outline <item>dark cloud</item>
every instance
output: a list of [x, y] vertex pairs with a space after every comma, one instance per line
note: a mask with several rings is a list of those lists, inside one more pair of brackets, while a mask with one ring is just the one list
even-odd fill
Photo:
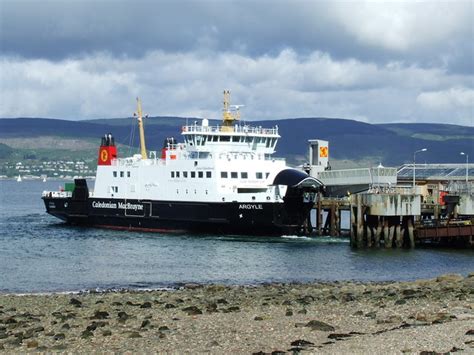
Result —
[[473, 1], [430, 1], [414, 2], [402, 0], [391, 2], [357, 1], [305, 1], [262, 0], [219, 1], [69, 0], [0, 0], [0, 68], [2, 72], [0, 116], [41, 116], [76, 118], [125, 116], [131, 108], [127, 100], [141, 94], [150, 107], [150, 113], [214, 117], [219, 116], [219, 94], [223, 88], [231, 88], [240, 103], [246, 103], [246, 116], [257, 119], [264, 118], [307, 116], [349, 117], [372, 122], [401, 121], [423, 121], [444, 122], [448, 117], [456, 123], [474, 125], [474, 64]]
[[[472, 2], [432, 3], [400, 4], [392, 3], [368, 6], [363, 2], [261, 1], [123, 1], [65, 1], [7, 0], [2, 3], [2, 26], [0, 35], [3, 53], [32, 58], [59, 59], [84, 55], [88, 53], [106, 51], [116, 55], [139, 57], [152, 50], [176, 52], [205, 51], [230, 51], [255, 57], [265, 54], [276, 55], [287, 47], [301, 54], [322, 51], [337, 59], [355, 58], [363, 61], [386, 62], [392, 60], [408, 60], [424, 66], [445, 64], [453, 66], [452, 71], [471, 70], [473, 60], [472, 35]], [[399, 22], [405, 25], [406, 31], [397, 27]], [[385, 21], [388, 15], [393, 17], [395, 21]], [[442, 15], [444, 19], [441, 23], [437, 23]], [[444, 26], [444, 30], [440, 31], [437, 26]], [[454, 16], [444, 15], [454, 12]]]

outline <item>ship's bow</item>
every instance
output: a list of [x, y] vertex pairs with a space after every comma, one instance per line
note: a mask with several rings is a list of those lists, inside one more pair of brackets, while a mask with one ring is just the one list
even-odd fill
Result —
[[273, 185], [286, 187], [286, 192], [283, 198], [284, 203], [276, 208], [274, 219], [274, 224], [278, 226], [288, 233], [295, 234], [300, 234], [305, 232], [309, 219], [310, 212], [314, 205], [317, 193], [323, 189], [324, 185], [318, 179], [314, 178], [303, 172], [295, 169], [286, 169], [278, 173], [274, 180]]

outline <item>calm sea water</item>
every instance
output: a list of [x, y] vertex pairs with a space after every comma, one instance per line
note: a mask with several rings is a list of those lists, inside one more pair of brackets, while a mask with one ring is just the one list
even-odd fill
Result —
[[0, 181], [0, 292], [30, 292], [75, 291], [87, 289], [100, 289], [129, 288], [133, 289], [171, 287], [190, 282], [202, 283], [249, 284], [273, 282], [306, 282], [316, 280], [408, 280], [433, 277], [440, 274], [453, 272], [464, 274], [474, 271], [474, 251], [430, 248], [411, 250], [355, 250], [350, 248], [348, 240], [329, 238], [300, 238], [288, 236], [260, 238], [217, 235], [183, 235], [118, 231], [69, 227], [45, 213], [41, 195], [42, 190], [57, 190], [62, 181], [22, 181]]

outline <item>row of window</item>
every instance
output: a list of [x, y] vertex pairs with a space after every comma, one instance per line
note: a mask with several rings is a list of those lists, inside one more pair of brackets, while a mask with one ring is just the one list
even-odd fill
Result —
[[[194, 178], [212, 178], [212, 171], [196, 171], [198, 172], [192, 171], [191, 172], [185, 171], [171, 171], [170, 174], [171, 178], [189, 178], [187, 177]], [[221, 178], [228, 178], [235, 179], [239, 178], [239, 172], [229, 172], [223, 171], [219, 174]], [[240, 179], [248, 179], [248, 172], [240, 172]], [[256, 179], [263, 179], [263, 175], [264, 173], [260, 172], [256, 172], [255, 175]], [[267, 172], [264, 177], [267, 178], [271, 174]]]
[[204, 146], [208, 142], [229, 142], [255, 144], [263, 144], [267, 147], [274, 147], [277, 141], [277, 138], [244, 136], [221, 136], [215, 135], [211, 136], [191, 135], [185, 137], [185, 142], [190, 145]]
[[[235, 179], [239, 178], [238, 177], [238, 172], [230, 172], [230, 177], [230, 178]], [[241, 172], [240, 174], [240, 178], [243, 179], [248, 179], [248, 173], [246, 172]], [[263, 179], [263, 173], [261, 172], [256, 172], [256, 176], [255, 174], [256, 179]], [[222, 172], [221, 173], [221, 178], [229, 178], [229, 173], [224, 171]], [[265, 173], [265, 178], [269, 178], [268, 177], [270, 173]]]
[[[120, 176], [121, 178], [125, 177], [125, 173], [124, 171], [120, 171]], [[118, 173], [117, 171], [113, 171], [113, 177], [118, 177]], [[131, 175], [130, 171], [126, 171], [126, 174], [129, 179]]]
[[178, 171], [171, 171], [171, 178], [189, 178], [187, 177], [194, 178], [204, 178], [204, 176], [207, 178], [212, 178], [212, 172], [210, 171], [196, 171], [198, 172], [193, 171], [189, 172], [185, 171], [182, 172]]

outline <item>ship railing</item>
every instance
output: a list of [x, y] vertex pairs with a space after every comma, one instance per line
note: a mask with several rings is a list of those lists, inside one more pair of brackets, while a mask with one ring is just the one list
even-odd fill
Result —
[[156, 151], [148, 151], [149, 155], [147, 159], [143, 160], [140, 155], [140, 157], [134, 157], [120, 158], [112, 160], [111, 165], [112, 166], [129, 168], [134, 167], [145, 162], [145, 164], [159, 164], [163, 161], [162, 160], [158, 155]]
[[278, 135], [278, 126], [271, 128], [255, 127], [247, 125], [238, 125], [230, 127], [218, 126], [212, 126], [190, 125], [186, 125], [182, 127], [182, 133], [218, 133], [222, 132], [227, 133], [236, 133], [255, 134], [274, 135]]
[[43, 191], [42, 196], [42, 197], [57, 198], [67, 198], [72, 197], [72, 192], [70, 191]]

